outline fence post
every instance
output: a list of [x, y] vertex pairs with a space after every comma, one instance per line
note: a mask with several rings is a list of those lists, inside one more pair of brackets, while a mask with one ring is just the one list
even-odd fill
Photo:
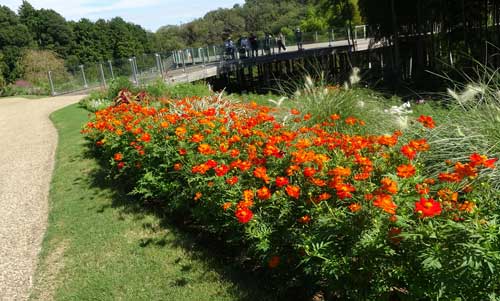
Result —
[[113, 70], [113, 68], [111, 60], [108, 60], [108, 63], [112, 79], [114, 80], [115, 78]]
[[139, 83], [138, 81], [139, 75], [139, 71], [137, 65], [137, 59], [134, 55], [134, 57], [132, 57], [133, 61], [133, 66], [134, 66], [137, 79], [137, 83]]
[[202, 48], [197, 49], [199, 50], [199, 54], [202, 58], [203, 67], [204, 65], [205, 67], [206, 62], [204, 52], [203, 54], [204, 50], [203, 52], [204, 49]]
[[195, 65], [194, 56], [193, 49], [191, 48], [189, 48], [189, 52], [191, 56], [191, 61], [192, 65]]
[[315, 41], [317, 44], [318, 40], [318, 34], [316, 30], [315, 35]]
[[129, 58], [128, 60], [129, 60], [131, 67], [132, 74], [133, 78], [133, 83], [136, 85], [138, 85], [137, 74], [136, 75], [136, 70], [134, 66], [134, 63], [133, 58]]
[[101, 62], [99, 65], [100, 74], [101, 78], [101, 82], [104, 88], [108, 87], [107, 86], [105, 77], [103, 67]]
[[88, 88], [88, 85], [84, 70], [84, 65], [79, 65], [79, 66], [81, 70], [84, 83], [84, 87], [85, 89]]
[[157, 68], [158, 71], [161, 77], [163, 77], [163, 72], [161, 66], [161, 61], [160, 61], [161, 59], [158, 53], [155, 53], [155, 57]]
[[367, 34], [366, 33], [367, 29], [366, 31], [366, 25], [363, 26], [364, 39], [367, 39]]
[[56, 95], [52, 78], [52, 73], [49, 69], [48, 74], [48, 78], [51, 91], [51, 95], [54, 96]]
[[215, 59], [216, 61], [217, 59], [217, 55], [216, 46], [215, 45], [211, 46], [213, 47], [213, 51]]
[[183, 70], [185, 73], [186, 69], [186, 63], [184, 51], [181, 51], [182, 58]]
[[209, 48], [208, 45], [206, 49], [207, 60], [208, 64], [210, 61], [210, 57]]

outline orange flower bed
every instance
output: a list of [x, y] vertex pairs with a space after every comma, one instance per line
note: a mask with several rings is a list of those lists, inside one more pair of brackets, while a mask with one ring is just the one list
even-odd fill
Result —
[[[83, 131], [102, 157], [109, 158], [110, 174], [135, 180], [134, 190], [148, 197], [164, 199], [172, 211], [190, 212], [194, 219], [229, 237], [239, 236], [249, 244], [254, 255], [275, 272], [285, 268], [281, 263], [286, 259], [288, 268], [294, 267], [303, 273], [333, 282], [340, 275], [345, 278], [357, 266], [370, 260], [359, 258], [363, 253], [349, 255], [350, 248], [360, 248], [361, 239], [368, 235], [388, 252], [405, 254], [405, 244], [412, 245], [403, 234], [415, 232], [419, 225], [432, 219], [439, 223], [458, 222], [475, 214], [481, 206], [474, 201], [476, 178], [485, 170], [494, 168], [496, 159], [473, 153], [467, 162], [456, 162], [447, 168], [444, 163], [442, 172], [433, 178], [419, 162], [419, 157], [432, 149], [425, 138], [418, 137], [402, 143], [404, 133], [397, 131], [389, 135], [360, 135], [358, 130], [365, 122], [350, 116], [332, 115], [329, 120], [320, 120], [310, 126], [311, 115], [292, 109], [293, 120], [288, 124], [278, 123], [272, 109], [254, 104], [221, 103], [216, 97], [209, 99], [189, 98], [171, 102], [169, 107], [157, 109], [132, 103], [118, 105], [95, 113], [95, 119], [87, 124]], [[431, 131], [436, 125], [430, 116], [422, 116], [418, 119], [424, 132]], [[336, 255], [347, 258], [334, 266], [331, 262]], [[392, 268], [397, 264], [389, 259], [387, 266]], [[270, 231], [256, 231], [257, 225]], [[320, 248], [319, 242], [327, 244]]]

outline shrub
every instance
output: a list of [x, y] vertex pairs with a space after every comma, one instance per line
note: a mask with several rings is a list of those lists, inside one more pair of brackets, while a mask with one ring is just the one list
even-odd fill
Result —
[[62, 75], [66, 78], [70, 78], [66, 70], [63, 59], [59, 58], [54, 52], [46, 50], [34, 50], [26, 50], [24, 54], [21, 58], [18, 64], [20, 67], [22, 74], [22, 78], [36, 86], [48, 86], [48, 71], [51, 71], [55, 74]]
[[423, 115], [414, 122], [419, 127], [420, 137], [408, 137], [399, 131], [386, 135], [367, 134], [365, 122], [356, 117], [334, 113], [326, 118], [316, 119], [311, 114], [294, 109], [283, 112], [254, 104], [238, 104], [216, 96], [203, 98], [190, 98], [170, 102], [169, 107], [159, 109], [131, 102], [96, 112], [95, 120], [88, 123], [83, 131], [98, 155], [107, 162], [108, 172], [116, 181], [132, 185], [132, 193], [147, 199], [162, 200], [169, 211], [196, 221], [207, 231], [224, 237], [228, 244], [239, 246], [250, 256], [273, 272], [298, 281], [306, 279], [326, 290], [332, 298], [375, 299], [390, 295], [413, 299], [430, 298], [481, 300], [492, 298], [500, 292], [500, 255], [498, 193], [482, 183], [494, 167], [496, 159], [475, 153], [459, 161], [448, 161], [436, 178], [429, 174], [422, 162], [433, 150], [427, 139], [433, 136], [435, 128], [434, 119]]

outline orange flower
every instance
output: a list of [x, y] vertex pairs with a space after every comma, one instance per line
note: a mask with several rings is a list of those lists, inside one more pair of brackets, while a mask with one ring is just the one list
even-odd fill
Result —
[[347, 167], [343, 167], [339, 166], [337, 167], [336, 167], [332, 170], [329, 172], [329, 176], [330, 175], [341, 177], [346, 177], [350, 176], [351, 172], [351, 169]]
[[254, 197], [254, 192], [251, 190], [244, 190], [243, 193], [243, 199], [246, 201], [252, 201]]
[[176, 136], [181, 139], [182, 139], [187, 132], [187, 130], [183, 127], [177, 127], [175, 131]]
[[227, 202], [223, 204], [222, 207], [224, 211], [228, 211], [226, 210], [230, 208], [231, 206], [232, 208], [232, 204], [231, 202]]
[[195, 134], [191, 137], [190, 141], [195, 143], [199, 143], [199, 142], [203, 141], [204, 137], [203, 135], [199, 134]]
[[148, 133], [144, 133], [140, 138], [141, 141], [146, 142], [150, 142], [151, 138], [151, 137]]
[[460, 182], [461, 180], [461, 179], [457, 173], [441, 173], [438, 175], [438, 179], [442, 182]]
[[271, 197], [271, 193], [269, 189], [265, 186], [257, 190], [257, 197], [262, 200], [266, 200], [270, 198]]
[[221, 165], [216, 167], [215, 166], [214, 170], [217, 176], [221, 177], [225, 175], [229, 172], [230, 168], [230, 167], [224, 164]]
[[383, 178], [381, 181], [382, 186], [381, 189], [383, 190], [387, 193], [394, 195], [398, 192], [398, 187], [397, 182], [392, 180], [389, 178]]
[[305, 215], [301, 217], [298, 220], [299, 223], [303, 224], [307, 224], [311, 221], [311, 217], [309, 215]]
[[270, 180], [267, 174], [267, 170], [265, 167], [261, 166], [254, 168], [253, 175], [257, 178], [262, 180], [267, 184], [269, 184]]
[[354, 213], [360, 210], [361, 210], [362, 207], [361, 204], [357, 203], [353, 203], [348, 206], [349, 210]]
[[287, 194], [291, 197], [298, 199], [300, 195], [300, 187], [292, 185], [287, 185], [285, 189]]
[[294, 115], [299, 115], [300, 113], [300, 111], [294, 108], [293, 107], [290, 111], [291, 114]]
[[477, 172], [475, 168], [469, 164], [463, 164], [459, 162], [457, 162], [454, 167], [455, 169], [455, 173], [461, 178], [470, 177], [468, 178], [473, 178], [477, 177]]
[[339, 183], [335, 185], [336, 193], [339, 199], [344, 199], [353, 197], [352, 196], [352, 192], [354, 192], [356, 191], [355, 187], [350, 184]]
[[124, 156], [120, 153], [115, 153], [114, 158], [115, 161], [122, 161], [123, 157]]
[[200, 144], [197, 149], [200, 154], [207, 155], [213, 154], [214, 152], [209, 144], [207, 144], [203, 143], [205, 144]]
[[276, 268], [280, 263], [280, 257], [278, 256], [273, 256], [273, 258], [272, 256], [268, 262], [268, 267], [272, 269]]
[[182, 169], [183, 165], [180, 163], [175, 163], [174, 166], [174, 170], [178, 171]]
[[397, 206], [393, 201], [391, 195], [381, 194], [375, 196], [375, 200], [373, 201], [373, 205], [380, 208], [386, 212], [390, 214], [394, 215], [396, 210]]
[[357, 121], [357, 119], [353, 117], [348, 117], [345, 119], [345, 123], [349, 125], [355, 125]]
[[460, 212], [461, 211], [465, 211], [469, 213], [472, 213], [474, 211], [475, 207], [475, 203], [473, 202], [468, 201], [464, 201], [459, 207]]
[[194, 195], [194, 200], [197, 201], [202, 197], [202, 193], [200, 192], [196, 192], [195, 197]]
[[317, 197], [317, 201], [319, 202], [327, 200], [331, 198], [332, 197], [331, 194], [330, 194], [326, 192], [325, 192], [321, 194]]
[[397, 167], [397, 175], [402, 178], [408, 178], [413, 176], [416, 172], [416, 170], [414, 166], [410, 164], [406, 165], [401, 165]]

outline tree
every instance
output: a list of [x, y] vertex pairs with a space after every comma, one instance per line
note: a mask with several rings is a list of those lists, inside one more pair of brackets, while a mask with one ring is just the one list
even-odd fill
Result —
[[0, 6], [0, 57], [2, 58], [0, 61], [0, 68], [4, 79], [8, 82], [14, 81], [17, 77], [18, 73], [17, 66], [17, 62], [24, 49], [34, 44], [30, 33], [27, 27], [21, 23], [17, 15], [6, 6]]
[[32, 34], [35, 41], [39, 48], [55, 51], [65, 57], [69, 52], [74, 39], [72, 30], [65, 18], [53, 10], [49, 9], [44, 9], [36, 10], [26, 1], [23, 2], [19, 9], [19, 15], [21, 23], [25, 25]]

